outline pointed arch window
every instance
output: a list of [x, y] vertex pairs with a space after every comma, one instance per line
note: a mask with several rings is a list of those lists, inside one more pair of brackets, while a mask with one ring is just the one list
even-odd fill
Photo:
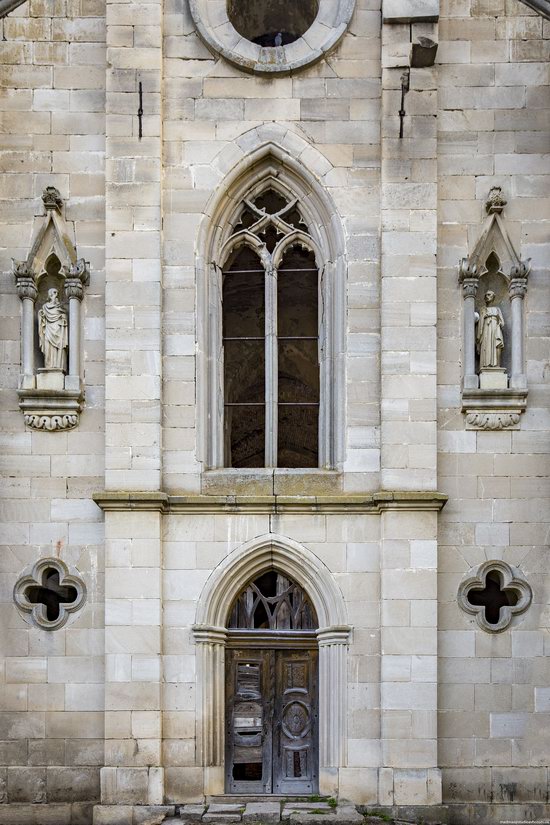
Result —
[[[199, 336], [198, 361], [199, 455], [206, 471], [257, 468], [288, 470], [341, 470], [344, 458], [345, 332], [346, 254], [343, 226], [328, 192], [308, 169], [279, 146], [270, 142], [247, 156], [220, 185], [201, 226], [196, 266], [198, 285]], [[222, 486], [234, 476], [229, 472], [218, 479]], [[218, 484], [217, 476], [210, 476], [208, 484]]]
[[270, 467], [311, 468], [319, 466], [320, 378], [321, 354], [319, 296], [322, 263], [320, 253], [303, 217], [297, 199], [269, 186], [243, 200], [235, 215], [230, 234], [221, 251], [222, 311], [223, 465], [227, 467]]

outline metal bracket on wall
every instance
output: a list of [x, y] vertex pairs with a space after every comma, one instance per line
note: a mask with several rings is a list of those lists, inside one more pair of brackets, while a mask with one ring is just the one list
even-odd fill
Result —
[[139, 85], [139, 106], [137, 114], [138, 116], [138, 136], [141, 141], [143, 134], [143, 125], [142, 121], [143, 117], [143, 90], [142, 83], [140, 80]]
[[401, 104], [399, 112], [400, 124], [399, 138], [402, 139], [404, 131], [404, 120], [406, 113], [405, 108], [405, 96], [410, 87], [410, 69], [406, 67], [401, 77]]

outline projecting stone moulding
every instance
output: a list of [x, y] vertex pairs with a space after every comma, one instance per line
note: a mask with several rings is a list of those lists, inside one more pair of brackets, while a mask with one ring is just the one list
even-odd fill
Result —
[[24, 414], [26, 425], [34, 429], [52, 431], [72, 429], [77, 426], [84, 398], [81, 334], [81, 304], [84, 294], [84, 288], [89, 282], [89, 270], [86, 261], [78, 258], [69, 227], [62, 215], [63, 202], [59, 193], [54, 187], [46, 187], [42, 197], [46, 213], [41, 219], [30, 252], [25, 261], [13, 261], [13, 272], [22, 306], [21, 341], [22, 364], [18, 390], [19, 405]]
[[383, 0], [383, 22], [388, 23], [438, 22], [439, 17], [439, 0]]
[[466, 427], [470, 429], [513, 429], [519, 426], [521, 413], [526, 409], [527, 383], [524, 364], [524, 311], [523, 306], [531, 260], [522, 261], [513, 246], [502, 215], [506, 202], [499, 187], [492, 187], [485, 205], [488, 215], [479, 238], [471, 255], [459, 263], [459, 279], [463, 294], [463, 333], [464, 373], [462, 399], [462, 410], [466, 416]]

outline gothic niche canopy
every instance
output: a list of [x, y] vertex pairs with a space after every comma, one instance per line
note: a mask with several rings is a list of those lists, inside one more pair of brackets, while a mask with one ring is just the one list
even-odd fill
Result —
[[42, 196], [45, 214], [42, 218], [26, 261], [12, 261], [17, 291], [22, 304], [21, 344], [22, 362], [18, 389], [19, 405], [23, 412], [26, 424], [32, 428], [51, 431], [70, 429], [77, 426], [84, 396], [81, 336], [81, 303], [89, 278], [88, 264], [82, 259], [78, 259], [69, 228], [62, 214], [63, 202], [59, 193], [54, 187], [47, 187]]
[[462, 409], [466, 414], [466, 426], [475, 429], [500, 429], [517, 427], [526, 403], [527, 387], [524, 363], [524, 334], [523, 305], [531, 260], [521, 261], [510, 239], [502, 213], [506, 204], [499, 186], [490, 190], [486, 205], [487, 217], [481, 234], [471, 255], [459, 263], [459, 278], [463, 292], [464, 376], [462, 398]]

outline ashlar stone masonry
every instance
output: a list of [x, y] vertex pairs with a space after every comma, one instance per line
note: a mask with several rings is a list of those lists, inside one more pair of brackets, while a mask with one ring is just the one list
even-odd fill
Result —
[[550, 533], [550, 248], [550, 4], [543, 0], [308, 0], [300, 10], [285, 0], [238, 4], [229, 0], [1, 0], [0, 105], [1, 404], [0, 825], [136, 825], [177, 815], [206, 822], [228, 805], [247, 821], [238, 797], [334, 797], [353, 818], [356, 806], [448, 822], [543, 820], [550, 816], [548, 743], [550, 708], [548, 537]]

